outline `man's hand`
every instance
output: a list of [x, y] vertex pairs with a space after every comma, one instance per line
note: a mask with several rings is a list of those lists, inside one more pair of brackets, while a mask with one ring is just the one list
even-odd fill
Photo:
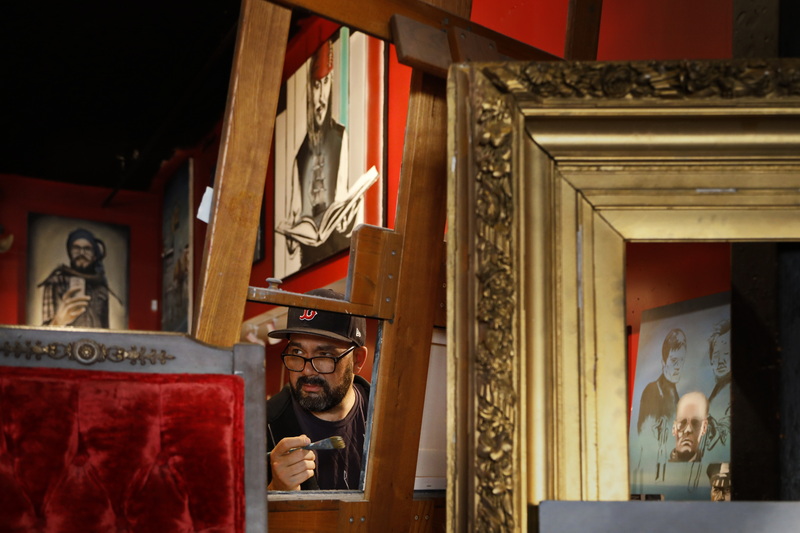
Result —
[[313, 476], [315, 467], [315, 455], [313, 451], [300, 449], [289, 452], [290, 448], [298, 448], [310, 444], [310, 439], [304, 435], [296, 437], [287, 437], [278, 442], [269, 455], [272, 472], [272, 480], [268, 487], [269, 490], [276, 490], [289, 491], [300, 490], [300, 484]]
[[83, 290], [79, 287], [73, 287], [65, 292], [63, 297], [58, 304], [56, 311], [49, 325], [70, 325], [80, 316], [84, 313], [92, 297], [84, 295], [77, 296]]

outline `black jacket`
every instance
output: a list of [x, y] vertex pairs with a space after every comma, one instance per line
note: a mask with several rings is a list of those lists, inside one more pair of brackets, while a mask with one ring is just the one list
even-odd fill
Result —
[[[267, 449], [271, 451], [282, 438], [301, 435], [303, 432], [292, 408], [291, 392], [288, 383], [282, 390], [267, 401]], [[301, 490], [320, 490], [316, 477], [313, 476], [301, 484]], [[370, 383], [360, 376], [355, 374], [354, 382], [362, 386], [368, 396], [370, 389]], [[268, 459], [267, 463], [268, 485], [271, 481], [271, 463]]]

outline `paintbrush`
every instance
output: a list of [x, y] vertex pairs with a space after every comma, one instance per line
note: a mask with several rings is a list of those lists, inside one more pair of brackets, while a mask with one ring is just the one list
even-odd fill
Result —
[[343, 449], [345, 446], [344, 439], [340, 436], [334, 436], [317, 441], [305, 446], [290, 449], [288, 453], [301, 448], [308, 450], [320, 450]]

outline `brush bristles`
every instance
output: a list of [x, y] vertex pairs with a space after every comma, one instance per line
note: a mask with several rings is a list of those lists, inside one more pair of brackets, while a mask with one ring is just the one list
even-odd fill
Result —
[[345, 445], [343, 438], [339, 436], [332, 436], [334, 437], [330, 437], [331, 445], [332, 443], [334, 449], [342, 449], [346, 446]]

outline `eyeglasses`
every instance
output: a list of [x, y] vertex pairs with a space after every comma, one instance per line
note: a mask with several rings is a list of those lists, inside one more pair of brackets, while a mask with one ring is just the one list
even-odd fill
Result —
[[90, 245], [84, 246], [77, 245], [73, 244], [70, 249], [72, 253], [93, 253], [94, 251], [94, 247]]
[[[281, 357], [285, 366], [289, 371], [298, 372], [302, 372], [306, 364], [310, 362], [314, 370], [320, 374], [329, 374], [334, 372], [339, 361], [357, 348], [358, 346], [355, 344], [336, 357], [330, 356], [305, 357], [296, 353], [283, 353]], [[303, 353], [301, 350], [294, 348], [293, 351]]]
[[685, 419], [675, 421], [676, 430], [681, 432], [685, 432], [690, 425], [694, 432], [698, 432], [702, 425], [703, 419], [699, 418], [683, 418]]

